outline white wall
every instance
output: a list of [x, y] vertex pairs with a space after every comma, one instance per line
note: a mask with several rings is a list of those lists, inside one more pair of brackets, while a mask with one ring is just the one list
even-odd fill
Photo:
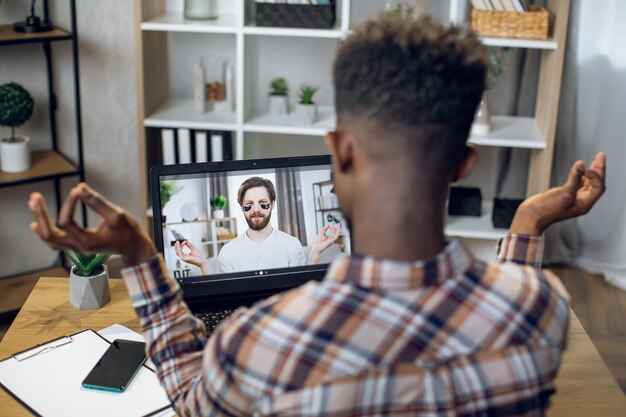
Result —
[[[139, 182], [137, 176], [138, 148], [137, 105], [135, 59], [134, 16], [134, 2], [126, 0], [113, 0], [98, 2], [87, 0], [77, 0], [77, 20], [78, 24], [84, 151], [87, 181], [99, 191], [134, 214], [139, 215]], [[0, 277], [51, 266], [57, 254], [47, 248], [27, 227], [32, 218], [26, 207], [29, 192], [36, 190], [42, 191], [50, 203], [54, 202], [51, 183], [38, 183], [16, 187], [0, 189]], [[35, 115], [19, 130], [31, 137], [34, 149], [45, 149], [50, 147], [45, 66], [41, 44], [0, 47], [0, 83], [15, 81], [20, 83], [30, 91], [36, 102]], [[60, 146], [74, 159], [76, 155], [71, 46], [70, 42], [57, 42], [52, 45], [55, 70], [55, 87], [58, 99], [57, 126]], [[29, 1], [2, 1], [0, 5], [0, 25], [22, 20], [29, 12]], [[50, 2], [52, 22], [66, 29], [70, 29], [69, 0]], [[77, 181], [75, 177], [63, 181], [66, 190]], [[90, 216], [90, 223], [95, 226], [98, 220], [95, 216]], [[0, 133], [4, 137], [9, 131], [3, 127]]]

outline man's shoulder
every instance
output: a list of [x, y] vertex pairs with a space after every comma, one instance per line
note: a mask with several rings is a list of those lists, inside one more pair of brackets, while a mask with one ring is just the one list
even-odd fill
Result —
[[569, 296], [565, 288], [558, 277], [552, 272], [548, 270], [541, 270], [529, 265], [524, 265], [511, 262], [503, 263], [485, 263], [484, 270], [481, 280], [487, 289], [516, 298], [522, 296], [535, 295], [545, 297], [558, 299], [565, 302], [569, 302]]

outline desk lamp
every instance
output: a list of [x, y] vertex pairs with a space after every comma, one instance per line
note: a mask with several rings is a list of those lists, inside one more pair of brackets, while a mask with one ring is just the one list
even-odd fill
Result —
[[26, 17], [25, 21], [19, 22], [14, 23], [13, 27], [14, 31], [19, 32], [31, 33], [44, 32], [53, 30], [53, 26], [48, 17], [48, 4], [47, 0], [44, 0], [44, 16], [43, 20], [39, 17], [35, 15], [35, 4], [36, 0], [32, 0], [31, 5], [31, 15]]

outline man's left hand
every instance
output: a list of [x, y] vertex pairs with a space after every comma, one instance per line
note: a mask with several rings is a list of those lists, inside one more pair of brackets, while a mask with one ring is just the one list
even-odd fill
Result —
[[587, 213], [601, 197], [605, 190], [606, 155], [600, 151], [596, 156], [587, 170], [584, 161], [578, 161], [572, 165], [566, 183], [559, 187], [552, 188], [544, 192], [530, 197], [523, 202], [518, 209], [509, 230], [510, 233], [524, 234], [539, 236], [552, 224], [562, 221], [578, 217]]

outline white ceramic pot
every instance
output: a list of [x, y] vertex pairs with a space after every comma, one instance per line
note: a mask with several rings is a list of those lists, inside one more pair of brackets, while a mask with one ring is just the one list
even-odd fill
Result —
[[485, 91], [476, 112], [474, 120], [472, 124], [471, 131], [470, 135], [486, 135], [490, 130], [490, 125], [491, 117], [490, 112], [488, 106], [487, 96], [487, 92]]
[[70, 303], [76, 308], [80, 310], [92, 310], [99, 309], [110, 301], [110, 294], [108, 278], [108, 271], [106, 265], [103, 265], [103, 270], [100, 274], [88, 277], [79, 276], [75, 274], [76, 267], [73, 267], [70, 274]]
[[10, 138], [3, 138], [0, 142], [0, 170], [10, 173], [15, 173], [25, 171], [30, 168], [31, 162], [29, 145], [30, 139], [26, 136], [21, 136], [19, 135], [15, 137], [19, 139], [19, 142], [9, 142]]
[[221, 219], [224, 218], [224, 211], [223, 209], [213, 210], [213, 218], [217, 219]]
[[317, 104], [297, 104], [296, 111], [295, 109], [294, 115], [296, 120], [302, 123], [308, 124], [312, 124], [316, 121], [317, 117]]
[[282, 115], [286, 115], [289, 113], [288, 98], [287, 96], [275, 96], [269, 95], [269, 114], [278, 116]]

